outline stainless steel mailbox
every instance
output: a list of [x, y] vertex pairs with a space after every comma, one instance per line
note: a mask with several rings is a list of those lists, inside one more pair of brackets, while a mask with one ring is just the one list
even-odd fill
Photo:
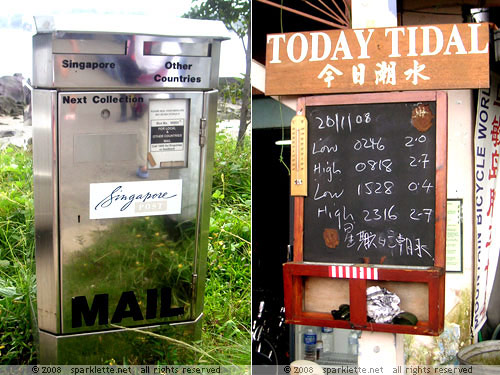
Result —
[[[221, 23], [210, 21], [179, 20], [163, 25], [160, 31], [147, 27], [134, 31], [113, 30], [107, 22], [100, 30], [87, 30], [74, 24], [61, 27], [53, 18], [36, 18], [37, 33], [34, 37], [33, 108], [35, 207], [38, 318], [41, 363], [102, 363], [110, 359], [134, 358], [139, 364], [149, 359], [146, 330], [190, 341], [199, 338], [203, 305], [216, 113], [220, 42], [227, 38], [227, 31]], [[185, 358], [173, 349], [173, 362], [182, 363]]]

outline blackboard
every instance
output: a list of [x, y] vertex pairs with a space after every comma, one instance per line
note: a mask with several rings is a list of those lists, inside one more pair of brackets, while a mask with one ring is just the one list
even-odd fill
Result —
[[436, 132], [437, 102], [433, 100], [422, 101], [417, 100], [400, 102], [323, 105], [306, 105], [305, 112], [308, 122], [308, 194], [304, 201], [303, 260], [311, 262], [380, 264], [402, 266], [434, 266], [436, 258], [436, 214], [436, 196], [437, 192], [436, 169], [437, 151]]

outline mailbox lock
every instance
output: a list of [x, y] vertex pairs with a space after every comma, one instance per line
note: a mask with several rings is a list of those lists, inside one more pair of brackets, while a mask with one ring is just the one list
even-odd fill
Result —
[[110, 116], [110, 111], [107, 109], [103, 109], [101, 112], [101, 117], [104, 119], [108, 119]]

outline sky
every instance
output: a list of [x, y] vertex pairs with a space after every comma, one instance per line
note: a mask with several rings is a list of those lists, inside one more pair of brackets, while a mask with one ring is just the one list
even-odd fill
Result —
[[[0, 8], [0, 42], [2, 46], [3, 57], [0, 61], [0, 76], [22, 73], [24, 77], [31, 77], [31, 70], [32, 50], [31, 37], [36, 32], [33, 21], [33, 15], [51, 15], [78, 14], [91, 20], [93, 14], [102, 15], [140, 15], [169, 18], [181, 16], [191, 8], [191, 0], [87, 0], [83, 1], [51, 0], [42, 1], [38, 0], [17, 1], [2, 1]], [[245, 59], [243, 47], [238, 37], [234, 34], [233, 39], [222, 42], [221, 54], [220, 77], [239, 77], [245, 72]]]

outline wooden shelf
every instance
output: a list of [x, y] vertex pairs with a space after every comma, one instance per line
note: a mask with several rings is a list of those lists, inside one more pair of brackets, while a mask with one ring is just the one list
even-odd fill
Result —
[[[406, 269], [386, 268], [363, 265], [310, 264], [291, 262], [283, 265], [286, 318], [287, 323], [349, 329], [436, 336], [440, 334], [444, 327], [444, 268], [431, 267], [424, 269]], [[408, 283], [408, 294], [398, 295], [404, 303], [406, 298], [418, 298], [413, 303], [427, 305], [428, 315], [427, 320], [419, 320], [416, 326], [371, 323], [367, 321], [366, 290], [368, 284], [384, 284], [384, 282], [401, 282]], [[334, 319], [329, 311], [305, 311], [306, 289], [305, 285], [308, 278], [324, 278], [341, 280], [348, 290], [351, 319], [347, 321]], [[428, 294], [419, 293], [412, 296], [411, 289], [418, 284], [424, 284], [427, 288]], [[336, 309], [343, 301], [335, 301], [335, 296], [331, 296], [332, 309]], [[365, 279], [366, 275], [370, 277], [372, 281]], [[341, 292], [345, 293], [345, 289]]]

